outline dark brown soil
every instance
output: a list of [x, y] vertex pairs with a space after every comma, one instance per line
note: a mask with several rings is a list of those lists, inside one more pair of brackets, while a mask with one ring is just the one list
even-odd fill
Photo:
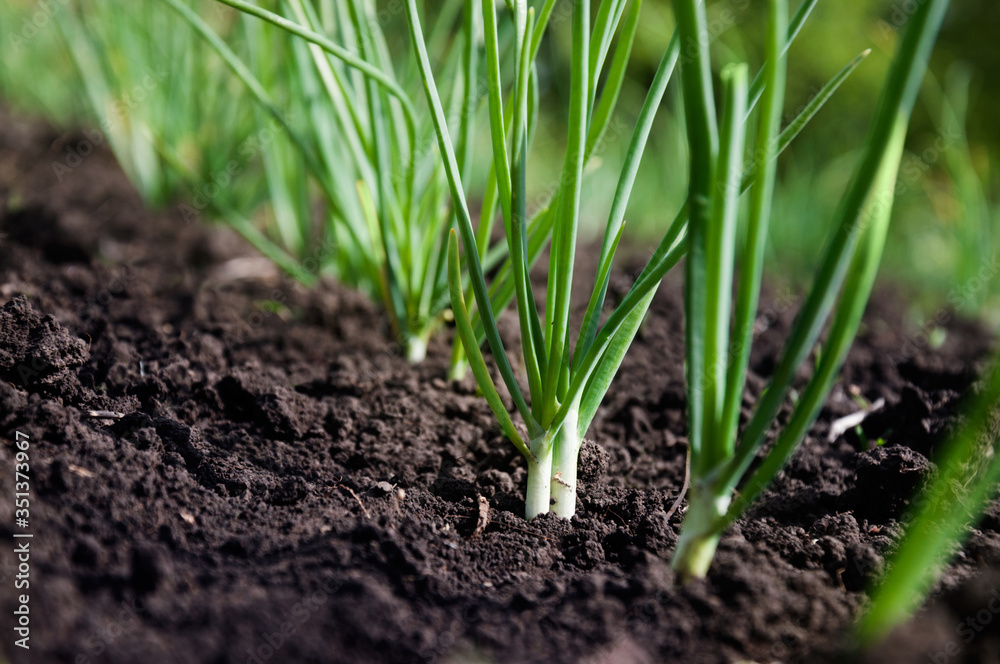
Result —
[[[178, 213], [148, 213], [107, 154], [98, 150], [58, 183], [50, 164], [76, 137], [0, 115], [0, 429], [0, 561], [3, 650], [11, 663], [515, 662], [604, 663], [799, 661], [837, 649], [900, 529], [896, 520], [932, 467], [934, 444], [955, 420], [960, 394], [973, 380], [992, 339], [974, 324], [952, 320], [944, 344], [933, 350], [902, 335], [903, 304], [889, 293], [880, 294], [818, 426], [771, 492], [724, 537], [708, 579], [678, 590], [668, 564], [681, 517], [665, 518], [683, 483], [686, 435], [682, 312], [678, 278], [669, 279], [592, 430], [586, 450], [578, 515], [571, 523], [551, 517], [522, 521], [525, 467], [503, 438], [471, 381], [445, 382], [449, 334], [433, 342], [428, 361], [414, 368], [401, 359], [381, 315], [362, 297], [329, 283], [311, 293], [280, 277], [227, 231], [184, 224]], [[1000, 511], [993, 511], [940, 586], [941, 600], [920, 618], [919, 638], [906, 638], [874, 661], [925, 662], [955, 640], [966, 654], [947, 661], [997, 661], [1000, 619], [965, 640], [951, 626], [987, 607], [1000, 579], [996, 573], [963, 586], [974, 573], [1000, 560]], [[13, 476], [16, 431], [31, 437], [30, 591], [15, 591]], [[769, 297], [752, 363], [751, 392], [758, 393], [774, 363], [798, 295], [778, 290]], [[865, 423], [866, 438], [886, 443], [868, 451], [854, 431], [827, 442], [830, 421], [857, 410], [856, 398], [887, 405]], [[12, 616], [20, 592], [30, 592], [30, 652], [13, 646]], [[489, 525], [476, 536], [481, 496], [489, 506]], [[623, 291], [630, 278], [621, 272], [612, 287]]]

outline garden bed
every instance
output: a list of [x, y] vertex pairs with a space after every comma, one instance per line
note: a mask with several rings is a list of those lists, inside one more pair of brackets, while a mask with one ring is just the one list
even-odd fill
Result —
[[[471, 377], [455, 385], [446, 381], [450, 333], [433, 341], [427, 362], [413, 367], [400, 357], [383, 316], [363, 297], [328, 283], [311, 293], [283, 278], [226, 230], [186, 222], [180, 212], [148, 213], [107, 152], [98, 148], [68, 172], [51, 166], [90, 139], [0, 114], [0, 458], [0, 491], [11, 496], [15, 430], [31, 437], [31, 651], [13, 648], [10, 625], [2, 642], [12, 664], [23, 662], [591, 662], [597, 663], [795, 661], [836, 651], [899, 529], [896, 520], [930, 468], [934, 445], [955, 420], [961, 393], [974, 379], [993, 342], [978, 325], [952, 319], [938, 348], [903, 334], [904, 304], [889, 290], [877, 293], [840, 381], [811, 436], [759, 505], [724, 536], [708, 578], [677, 590], [667, 559], [676, 542], [681, 515], [669, 513], [683, 485], [686, 448], [683, 309], [678, 271], [668, 277], [593, 427], [584, 450], [578, 515], [571, 523], [549, 516], [523, 521], [524, 462], [499, 432]], [[952, 626], [987, 606], [996, 576], [962, 586], [984, 565], [1000, 559], [1000, 512], [992, 512], [941, 584], [943, 598], [880, 661], [925, 661], [955, 641], [976, 661], [996, 661], [998, 624], [984, 625], [968, 643]], [[766, 299], [751, 366], [750, 390], [760, 391], [796, 309], [798, 294], [776, 288]], [[9, 624], [14, 608], [13, 505], [5, 497], [0, 513], [3, 612]], [[858, 399], [886, 404], [863, 424], [867, 439], [887, 442], [869, 451], [854, 431], [829, 439], [831, 421], [859, 410]], [[625, 271], [612, 278], [612, 292], [624, 293], [631, 278]], [[511, 339], [516, 320], [501, 321]]]

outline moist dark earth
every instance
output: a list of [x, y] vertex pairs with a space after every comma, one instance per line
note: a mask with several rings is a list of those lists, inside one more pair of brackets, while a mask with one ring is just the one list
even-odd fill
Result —
[[[667, 515], [683, 484], [686, 448], [682, 302], [679, 275], [668, 278], [594, 425], [584, 451], [578, 514], [571, 522], [549, 516], [523, 521], [524, 465], [500, 433], [470, 378], [455, 384], [445, 380], [451, 332], [438, 336], [424, 364], [407, 364], [376, 306], [329, 281], [310, 293], [277, 273], [227, 230], [185, 221], [176, 210], [148, 212], [108, 153], [98, 150], [70, 172], [53, 173], [52, 162], [81, 136], [0, 112], [0, 512], [3, 650], [9, 662], [132, 663], [395, 662], [600, 663], [829, 661], [839, 656], [851, 624], [901, 531], [900, 520], [912, 494], [933, 472], [936, 444], [958, 420], [963, 394], [976, 380], [994, 341], [981, 327], [944, 311], [945, 342], [933, 345], [906, 325], [903, 297], [888, 289], [878, 293], [837, 386], [807, 442], [760, 504], [724, 536], [708, 578], [678, 589], [668, 564], [683, 514]], [[867, 660], [875, 662], [1000, 662], [1000, 620], [979, 621], [971, 639], [957, 629], [968, 616], [998, 617], [987, 607], [1000, 588], [1000, 509], [993, 508], [936, 589], [933, 603]], [[774, 287], [762, 309], [746, 404], [748, 408], [774, 366], [801, 294]], [[15, 592], [14, 460], [16, 431], [30, 439], [30, 590]], [[30, 592], [30, 652], [14, 646], [13, 615], [20, 592]], [[882, 398], [886, 404], [856, 431], [830, 437], [830, 423]], [[622, 294], [632, 279], [628, 270], [616, 274], [611, 291]]]

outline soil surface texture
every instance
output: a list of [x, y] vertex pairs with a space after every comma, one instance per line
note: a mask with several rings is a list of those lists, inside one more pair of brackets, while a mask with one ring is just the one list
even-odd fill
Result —
[[[667, 279], [590, 433], [583, 452], [578, 514], [571, 522], [551, 516], [523, 521], [525, 464], [502, 436], [472, 380], [446, 381], [450, 331], [433, 340], [427, 361], [412, 367], [401, 357], [384, 318], [364, 297], [329, 282], [310, 292], [281, 276], [228, 230], [185, 221], [176, 210], [149, 212], [105, 150], [96, 150], [69, 172], [51, 167], [66, 148], [84, 139], [0, 112], [0, 595], [2, 651], [10, 663], [194, 664], [483, 662], [624, 664], [812, 661], [834, 657], [901, 530], [899, 522], [914, 492], [934, 471], [935, 446], [958, 419], [962, 395], [975, 380], [994, 341], [981, 327], [941, 311], [947, 334], [940, 345], [906, 327], [902, 298], [886, 289], [877, 294], [840, 380], [807, 441], [762, 501], [724, 536], [708, 578], [678, 589], [669, 565], [684, 509], [667, 516], [683, 485], [686, 450], [682, 296], [679, 271]], [[934, 603], [870, 660], [880, 662], [1000, 662], [1000, 571], [1000, 509], [992, 510], [938, 586]], [[774, 367], [802, 293], [774, 287], [764, 300], [743, 418]], [[14, 510], [16, 441], [29, 440], [30, 524], [16, 527]], [[14, 620], [21, 592], [30, 595], [30, 651], [15, 646]], [[830, 425], [868, 404], [882, 404], [857, 430], [839, 433]], [[14, 591], [19, 565], [14, 549], [30, 543], [30, 589]], [[624, 293], [636, 272], [622, 270], [613, 277], [610, 301]], [[503, 332], [514, 341], [517, 322], [507, 314]]]

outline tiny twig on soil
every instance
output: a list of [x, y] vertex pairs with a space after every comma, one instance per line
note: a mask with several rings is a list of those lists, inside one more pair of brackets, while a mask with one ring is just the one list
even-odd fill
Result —
[[370, 515], [360, 498], [354, 490], [342, 484], [338, 484], [336, 488], [342, 489], [348, 492], [355, 500], [358, 504], [363, 514], [366, 518], [370, 519]]
[[[519, 528], [503, 522], [494, 522], [503, 526], [522, 533], [531, 535], [550, 541], [556, 541], [556, 539], [543, 535], [539, 533]], [[458, 519], [464, 519], [469, 518], [468, 515], [454, 514], [449, 514], [444, 516], [445, 518]], [[471, 514], [475, 510], [469, 509], [467, 512]]]
[[97, 419], [122, 419], [126, 416], [124, 414], [112, 411], [104, 411], [90, 410], [82, 412], [85, 417]]
[[471, 538], [476, 538], [481, 535], [488, 525], [490, 521], [490, 510], [489, 501], [481, 495], [478, 495], [478, 515], [476, 527], [471, 536]]
[[627, 521], [622, 517], [611, 509], [609, 508], [605, 510], [603, 517], [606, 517], [609, 513], [615, 516], [621, 521], [624, 526], [628, 525]]
[[[338, 483], [325, 494], [324, 493], [323, 498], [329, 497], [337, 489], [341, 489], [347, 491], [355, 500], [359, 506], [365, 518], [370, 519], [370, 513], [364, 505], [360, 498], [354, 490], [338, 481]], [[341, 480], [344, 478], [341, 475]]]
[[393, 496], [393, 503], [397, 516], [401, 517], [402, 513], [400, 505], [405, 500], [406, 494], [405, 490], [401, 488], [397, 488]]
[[690, 448], [688, 448], [685, 466], [685, 478], [680, 493], [672, 505], [666, 516], [665, 521], [668, 525], [671, 517], [677, 511], [687, 492], [690, 482]]
[[556, 541], [555, 538], [548, 537], [538, 533], [526, 530], [512, 526], [508, 524], [502, 524], [516, 531], [538, 537], [552, 542]]
[[862, 424], [869, 415], [880, 410], [885, 404], [885, 398], [880, 398], [868, 407], [840, 418], [831, 423], [829, 432], [827, 438], [827, 443], [832, 443], [849, 431]]

